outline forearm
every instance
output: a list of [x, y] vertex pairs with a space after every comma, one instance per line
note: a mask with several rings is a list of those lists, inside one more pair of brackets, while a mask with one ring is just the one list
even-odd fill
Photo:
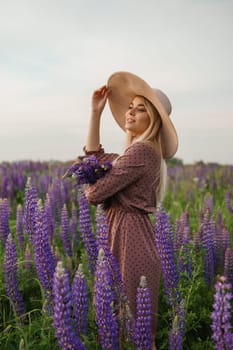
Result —
[[100, 140], [100, 123], [101, 115], [105, 106], [107, 99], [108, 96], [110, 92], [106, 85], [105, 85], [100, 88], [94, 91], [92, 98], [92, 110], [90, 119], [89, 123], [89, 127], [87, 136], [86, 145], [86, 151], [97, 151], [99, 150]]
[[98, 112], [92, 111], [89, 122], [89, 126], [87, 136], [86, 143], [86, 147], [85, 147], [87, 151], [96, 151], [99, 149], [100, 141], [100, 116]]

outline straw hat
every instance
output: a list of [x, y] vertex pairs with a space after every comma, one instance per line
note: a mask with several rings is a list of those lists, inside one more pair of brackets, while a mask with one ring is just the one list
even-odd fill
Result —
[[141, 78], [129, 72], [120, 71], [113, 74], [109, 77], [107, 84], [111, 91], [108, 97], [109, 104], [112, 114], [119, 125], [125, 132], [125, 114], [130, 103], [136, 95], [142, 96], [149, 100], [154, 106], [158, 112], [162, 120], [161, 139], [161, 143], [163, 158], [167, 159], [173, 157], [177, 150], [178, 146], [178, 139], [176, 131], [172, 122], [169, 116], [171, 112], [171, 104], [168, 98], [161, 90], [152, 88]]

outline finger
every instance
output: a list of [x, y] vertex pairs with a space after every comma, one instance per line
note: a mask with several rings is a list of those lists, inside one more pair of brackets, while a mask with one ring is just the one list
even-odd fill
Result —
[[107, 98], [111, 92], [111, 89], [106, 87], [105, 94], [106, 99]]
[[101, 94], [103, 93], [101, 92], [105, 89], [106, 85], [105, 85], [101, 87], [100, 88], [95, 90], [94, 93], [94, 94], [98, 94], [96, 95]]
[[107, 89], [106, 85], [102, 87], [101, 92], [102, 95], [105, 95]]

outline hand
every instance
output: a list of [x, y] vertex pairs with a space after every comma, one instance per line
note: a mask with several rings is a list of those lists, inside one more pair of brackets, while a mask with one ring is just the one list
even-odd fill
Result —
[[93, 95], [92, 96], [92, 111], [101, 115], [102, 112], [105, 106], [110, 90], [106, 85], [105, 85], [100, 88], [94, 91]]

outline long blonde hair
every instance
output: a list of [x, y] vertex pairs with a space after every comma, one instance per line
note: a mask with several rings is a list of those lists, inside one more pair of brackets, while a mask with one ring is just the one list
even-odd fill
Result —
[[158, 112], [149, 100], [142, 96], [137, 96], [143, 99], [146, 109], [150, 119], [149, 127], [138, 137], [134, 137], [131, 132], [127, 132], [126, 145], [128, 148], [132, 143], [142, 141], [149, 141], [153, 142], [156, 148], [158, 148], [161, 156], [161, 161], [159, 173], [156, 176], [155, 182], [159, 181], [155, 191], [156, 205], [159, 206], [162, 201], [164, 197], [166, 188], [167, 180], [167, 166], [165, 161], [162, 155], [162, 150], [160, 136], [160, 131], [162, 126], [162, 122]]

